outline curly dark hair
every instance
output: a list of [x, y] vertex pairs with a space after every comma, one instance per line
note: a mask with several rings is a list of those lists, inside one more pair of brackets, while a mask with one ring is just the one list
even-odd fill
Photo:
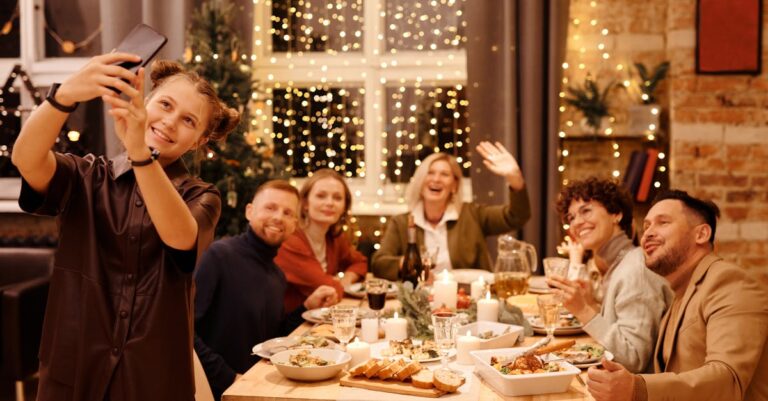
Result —
[[556, 208], [562, 219], [564, 221], [571, 203], [577, 200], [581, 200], [585, 202], [592, 201], [598, 202], [611, 214], [622, 214], [619, 225], [629, 238], [633, 238], [633, 231], [632, 227], [633, 215], [633, 203], [632, 198], [625, 188], [618, 183], [612, 180], [599, 179], [595, 177], [591, 177], [584, 180], [578, 181], [574, 181], [562, 189], [558, 197]]

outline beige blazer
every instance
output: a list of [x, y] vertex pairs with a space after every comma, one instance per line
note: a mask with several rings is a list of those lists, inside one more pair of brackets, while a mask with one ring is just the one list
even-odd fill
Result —
[[[710, 254], [702, 259], [694, 271], [683, 297], [678, 318], [671, 322], [669, 310], [662, 319], [654, 357], [654, 374], [642, 375], [645, 381], [649, 400], [693, 400], [697, 401], [714, 400], [768, 400], [768, 294], [765, 287], [755, 280], [746, 270]], [[674, 325], [675, 331], [671, 338], [664, 337], [668, 325]]]

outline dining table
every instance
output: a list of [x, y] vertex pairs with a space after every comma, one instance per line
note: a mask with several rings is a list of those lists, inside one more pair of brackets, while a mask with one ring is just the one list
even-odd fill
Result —
[[[291, 380], [285, 377], [266, 359], [262, 359], [231, 385], [223, 394], [222, 401], [315, 401], [337, 400], [346, 401], [424, 401], [430, 398], [340, 386], [340, 375], [328, 380], [316, 382], [301, 382]], [[461, 372], [466, 377], [466, 382], [457, 393], [446, 394], [439, 397], [440, 400], [461, 401], [485, 401], [508, 400], [545, 401], [593, 400], [586, 388], [586, 369], [572, 380], [566, 392], [513, 397], [502, 395], [475, 373], [473, 365], [459, 365], [453, 359], [449, 364], [450, 368]], [[526, 294], [507, 300], [525, 311], [535, 309], [535, 295]], [[572, 336], [557, 336], [556, 340], [573, 339], [578, 343], [595, 342], [583, 332]], [[306, 335], [316, 324], [305, 322], [290, 335]], [[529, 346], [541, 339], [543, 335], [534, 335], [525, 338], [515, 346]], [[361, 308], [365, 307], [365, 298], [361, 299], [346, 297], [340, 303], [357, 304]], [[393, 299], [387, 301], [385, 309], [399, 309], [399, 302]], [[425, 365], [435, 368], [440, 367], [440, 362], [432, 362]]]

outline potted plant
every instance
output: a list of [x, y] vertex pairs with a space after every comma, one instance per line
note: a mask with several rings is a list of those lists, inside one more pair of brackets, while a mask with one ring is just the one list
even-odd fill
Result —
[[589, 76], [587, 76], [582, 86], [570, 86], [565, 89], [568, 94], [564, 99], [566, 103], [576, 108], [583, 114], [582, 129], [587, 133], [591, 135], [595, 135], [599, 133], [602, 127], [604, 119], [610, 116], [608, 104], [608, 96], [611, 89], [615, 86], [613, 82], [609, 83], [605, 88], [601, 90], [596, 82]]
[[629, 107], [629, 133], [633, 135], [654, 135], [659, 128], [659, 117], [661, 112], [661, 108], [656, 102], [656, 93], [659, 84], [667, 75], [670, 65], [669, 61], [664, 61], [659, 64], [651, 71], [642, 63], [638, 62], [634, 63], [635, 68], [640, 79], [639, 86], [641, 105], [634, 105]]

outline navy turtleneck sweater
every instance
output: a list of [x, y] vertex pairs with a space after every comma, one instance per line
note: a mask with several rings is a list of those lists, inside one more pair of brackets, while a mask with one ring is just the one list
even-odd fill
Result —
[[295, 314], [300, 314], [304, 309], [293, 311], [290, 318], [285, 318], [282, 302], [287, 285], [285, 275], [273, 261], [279, 247], [272, 246], [264, 242], [249, 228], [244, 234], [214, 242], [203, 255], [195, 275], [196, 292], [195, 299], [195, 334], [194, 347], [201, 361], [215, 397], [219, 399], [224, 390], [234, 382], [236, 373], [244, 373], [258, 361], [258, 357], [251, 355], [251, 350], [254, 345], [285, 334], [289, 328], [286, 323], [295, 321]]

